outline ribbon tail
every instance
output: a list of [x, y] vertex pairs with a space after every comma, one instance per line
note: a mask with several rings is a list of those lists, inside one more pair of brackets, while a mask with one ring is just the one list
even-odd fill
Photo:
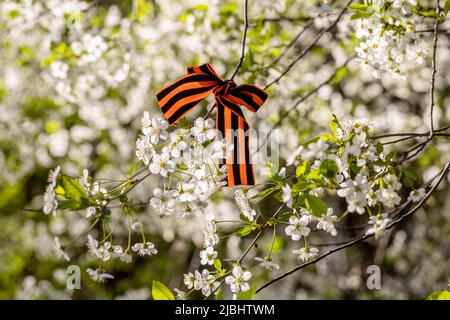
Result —
[[223, 104], [221, 99], [216, 99], [217, 110], [216, 117], [216, 122], [219, 138], [225, 139], [227, 146], [232, 146], [233, 148], [226, 158], [221, 160], [219, 163], [220, 167], [227, 166], [227, 186], [232, 187], [239, 185], [254, 185], [255, 181], [249, 146], [249, 126], [244, 117], [237, 114]]

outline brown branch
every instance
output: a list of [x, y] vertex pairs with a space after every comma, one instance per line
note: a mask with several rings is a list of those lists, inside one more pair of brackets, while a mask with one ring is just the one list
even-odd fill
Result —
[[[416, 30], [415, 33], [430, 33], [435, 32], [435, 29], [433, 28], [429, 28], [431, 29]], [[440, 33], [449, 33], [450, 31], [450, 29], [441, 29], [436, 32]]]
[[277, 83], [286, 75], [287, 75], [297, 62], [301, 60], [304, 56], [306, 56], [309, 52], [316, 44], [322, 37], [325, 33], [329, 31], [334, 27], [335, 27], [346, 11], [348, 6], [353, 2], [353, 0], [349, 0], [336, 18], [328, 27], [324, 28], [310, 44], [301, 52], [299, 56], [293, 60], [281, 74], [275, 79], [269, 83], [264, 87], [265, 90]]
[[[314, 264], [332, 254], [339, 251], [370, 238], [374, 236], [374, 234], [364, 234], [341, 245], [330, 250], [324, 254], [308, 262], [301, 264], [277, 277], [260, 287], [255, 292], [258, 293], [265, 288], [300, 270], [310, 265]], [[420, 209], [431, 196], [432, 194], [440, 184], [446, 175], [450, 167], [450, 161], [449, 161], [439, 175], [438, 180], [419, 203], [413, 208], [399, 218], [387, 225], [385, 229], [388, 230], [392, 228], [403, 221], [408, 217], [412, 215]]]
[[289, 17], [287, 16], [281, 16], [277, 17], [269, 17], [261, 19], [259, 20], [263, 22], [263, 23], [272, 22], [279, 22], [283, 21], [294, 22], [301, 22], [309, 20], [312, 17], [308, 16]]
[[230, 78], [232, 81], [237, 74], [244, 60], [245, 54], [245, 47], [246, 43], [247, 31], [249, 26], [248, 19], [248, 0], [244, 0], [244, 29], [242, 41], [241, 46], [241, 55], [239, 59], [239, 61], [231, 77]]
[[[430, 83], [430, 109], [429, 113], [430, 127], [430, 138], [434, 137], [433, 136], [434, 126], [433, 120], [433, 115], [435, 104], [435, 88], [436, 66], [436, 54], [438, 38], [438, 31], [440, 23], [440, 19], [436, 19], [436, 22], [434, 28], [433, 50], [432, 57], [432, 69]], [[439, 0], [436, 0], [437, 4], [437, 8], [436, 9], [439, 16], [440, 11]]]
[[[379, 139], [391, 137], [407, 137], [405, 136], [412, 137], [418, 137], [429, 136], [430, 132], [428, 130], [427, 132], [419, 133], [392, 133], [379, 135], [371, 137], [371, 139]], [[450, 129], [450, 125], [448, 125], [441, 128], [434, 130], [434, 134], [439, 133], [447, 130]]]
[[[412, 139], [421, 136], [408, 136], [410, 137], [406, 137], [390, 141], [384, 142], [383, 141], [382, 145], [387, 145], [396, 143]], [[435, 137], [450, 137], [450, 133], [436, 133], [432, 135]]]

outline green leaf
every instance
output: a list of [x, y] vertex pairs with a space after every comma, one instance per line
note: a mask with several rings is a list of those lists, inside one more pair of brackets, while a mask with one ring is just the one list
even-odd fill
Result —
[[384, 148], [382, 144], [383, 143], [377, 142], [376, 147], [376, 151], [379, 155], [380, 154], [383, 152]]
[[320, 134], [319, 136], [314, 137], [304, 143], [304, 146], [306, 146], [312, 143], [314, 143], [321, 139], [321, 138]]
[[373, 14], [369, 12], [365, 12], [359, 11], [358, 12], [354, 14], [350, 17], [352, 19], [350, 20], [355, 20], [363, 18], [368, 18]]
[[338, 167], [335, 161], [334, 161], [330, 159], [324, 159], [321, 164], [319, 169], [319, 173], [328, 178], [334, 178], [338, 172]]
[[311, 195], [305, 195], [305, 203], [308, 210], [314, 215], [319, 217], [326, 214], [328, 208], [325, 202], [319, 198], [315, 196]]
[[256, 290], [257, 289], [253, 287], [249, 290], [245, 292], [240, 292], [237, 296], [237, 300], [252, 300], [255, 294]]
[[41, 60], [40, 64], [40, 68], [43, 69], [48, 68], [51, 64], [57, 60], [58, 59], [54, 56], [52, 55], [47, 57], [42, 60]]
[[281, 188], [279, 187], [281, 186], [277, 185], [276, 186], [265, 189], [260, 192], [255, 196], [258, 198], [263, 198], [267, 196], [271, 193]]
[[444, 14], [447, 15], [450, 10], [450, 0], [448, 0], [445, 2], [444, 9]]
[[317, 184], [304, 180], [303, 180], [296, 183], [292, 186], [292, 192], [295, 193], [299, 193], [306, 190], [310, 190], [316, 188], [317, 186]]
[[222, 264], [220, 259], [215, 259], [214, 261], [214, 265], [215, 269], [219, 271], [220, 270], [222, 269]]
[[57, 185], [54, 191], [56, 192], [54, 193], [58, 196], [64, 197], [65, 196], [65, 192], [64, 188], [60, 185]]
[[308, 161], [306, 159], [301, 165], [296, 168], [296, 176], [298, 177], [309, 173], [310, 169], [310, 166]]
[[321, 175], [320, 174], [319, 169], [316, 169], [308, 173], [306, 177], [309, 179], [313, 180], [322, 181], [323, 181], [323, 179]]
[[439, 14], [435, 11], [437, 10], [431, 9], [429, 10], [423, 11], [419, 11], [418, 14], [424, 16], [434, 18], [438, 18], [439, 16]]
[[348, 72], [348, 68], [344, 66], [344, 67], [339, 68], [336, 72], [333, 78], [332, 82], [333, 84], [337, 84], [341, 83], [341, 82], [347, 74]]
[[131, 166], [127, 174], [128, 177], [134, 176], [132, 175], [136, 172], [137, 168], [137, 165], [136, 164], [132, 166]]
[[243, 237], [249, 234], [253, 231], [254, 226], [250, 225], [249, 225], [247, 226], [246, 226], [242, 228], [237, 232], [237, 236], [242, 237]]
[[87, 196], [86, 192], [83, 186], [75, 179], [71, 177], [63, 175], [62, 178], [62, 182], [65, 192], [66, 198], [71, 199], [76, 201], [80, 201], [82, 198], [86, 198]]
[[426, 299], [427, 300], [450, 300], [450, 291], [446, 290], [441, 290], [443, 291], [436, 291], [430, 294]]
[[413, 169], [409, 168], [404, 168], [402, 171], [405, 176], [410, 179], [414, 181], [417, 181], [419, 178], [419, 176], [417, 175]]
[[351, 4], [349, 7], [350, 9], [360, 11], [367, 11], [368, 6], [364, 4]]
[[297, 207], [306, 205], [305, 204], [305, 196], [302, 192], [298, 197], [295, 203], [296, 208]]
[[76, 202], [72, 200], [62, 200], [58, 202], [58, 209], [64, 210], [69, 209], [74, 209], [75, 206], [76, 208]]
[[357, 165], [352, 164], [350, 165], [350, 169], [353, 173], [357, 174], [361, 171], [362, 167], [357, 166]]
[[173, 293], [162, 283], [154, 280], [152, 284], [152, 296], [154, 300], [175, 300]]
[[337, 134], [338, 122], [336, 117], [333, 113], [333, 117], [330, 121], [329, 126], [334, 136], [338, 135]]
[[277, 192], [274, 196], [273, 195], [274, 199], [281, 203], [284, 203], [285, 202], [282, 195], [282, 192]]

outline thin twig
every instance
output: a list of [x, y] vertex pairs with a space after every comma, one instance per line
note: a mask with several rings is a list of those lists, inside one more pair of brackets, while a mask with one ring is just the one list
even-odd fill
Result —
[[[416, 30], [415, 33], [430, 33], [435, 32], [435, 28], [429, 28], [431, 29]], [[441, 29], [437, 31], [439, 32], [437, 33], [449, 33], [450, 31], [450, 29]]]
[[[300, 270], [307, 266], [314, 264], [332, 254], [336, 252], [340, 251], [357, 243], [361, 242], [374, 236], [374, 234], [364, 234], [341, 245], [330, 250], [324, 254], [308, 262], [301, 264], [277, 277], [268, 282], [256, 290], [256, 293], [258, 293], [265, 288]], [[439, 175], [438, 180], [419, 203], [413, 208], [399, 218], [387, 225], [385, 229], [388, 230], [400, 223], [408, 217], [412, 215], [420, 209], [440, 184], [446, 175], [450, 167], [450, 161], [449, 161]]]
[[[404, 136], [416, 137], [429, 136], [430, 132], [428, 130], [427, 132], [419, 133], [392, 133], [379, 135], [370, 137], [370, 138], [375, 140], [389, 137], [406, 137]], [[450, 129], [450, 125], [448, 125], [441, 128], [434, 130], [434, 133], [439, 133], [446, 130]]]
[[270, 17], [264, 18], [259, 21], [262, 21], [263, 23], [270, 22], [277, 22], [284, 21], [293, 22], [306, 21], [312, 18], [309, 16], [287, 17], [289, 16], [280, 16], [278, 17]]
[[209, 108], [207, 108], [208, 111], [207, 112], [203, 118], [204, 119], [206, 119], [211, 113], [214, 109], [216, 105], [214, 102]]
[[281, 74], [275, 79], [269, 83], [264, 87], [264, 90], [268, 89], [268, 88], [277, 83], [293, 68], [295, 64], [308, 54], [308, 53], [316, 44], [322, 37], [325, 33], [329, 31], [334, 27], [335, 27], [346, 11], [348, 6], [353, 2], [353, 0], [349, 0], [336, 18], [328, 27], [324, 28], [308, 46], [301, 52], [299, 56], [293, 60]]
[[241, 55], [239, 59], [239, 61], [231, 77], [230, 78], [232, 81], [237, 74], [244, 60], [245, 54], [245, 47], [247, 34], [248, 26], [249, 26], [248, 19], [248, 0], [244, 0], [244, 29], [242, 41], [241, 46]]
[[[406, 137], [398, 139], [385, 142], [382, 143], [382, 145], [387, 145], [396, 143], [412, 139], [417, 137], [411, 136], [407, 137]], [[450, 133], [436, 133], [432, 135], [435, 137], [450, 137]]]
[[268, 134], [264, 139], [262, 143], [259, 144], [255, 154], [259, 152], [262, 147], [267, 141], [270, 137], [273, 131], [281, 125], [285, 118], [301, 104], [305, 101], [310, 97], [316, 93], [324, 86], [331, 82], [335, 78], [336, 74], [350, 62], [355, 56], [351, 56], [340, 66], [334, 70], [334, 72], [325, 80], [315, 87], [305, 95], [301, 97], [287, 110], [283, 112], [278, 120], [272, 127]]
[[[434, 28], [433, 50], [432, 57], [432, 69], [430, 83], [430, 109], [429, 113], [430, 129], [430, 138], [434, 137], [433, 136], [434, 126], [433, 120], [433, 115], [435, 104], [435, 88], [436, 66], [436, 54], [438, 38], [438, 31], [440, 23], [439, 17], [436, 21]], [[437, 8], [436, 9], [439, 16], [440, 11], [439, 0], [436, 0], [437, 4]]]

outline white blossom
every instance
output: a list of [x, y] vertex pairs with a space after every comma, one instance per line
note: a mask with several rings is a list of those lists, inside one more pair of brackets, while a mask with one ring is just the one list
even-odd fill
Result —
[[163, 191], [163, 190], [159, 188], [155, 188], [153, 191], [154, 198], [150, 198], [150, 205], [154, 210], [158, 212], [160, 216], [170, 215], [174, 212], [176, 192], [174, 190], [170, 191]]
[[63, 259], [67, 261], [70, 261], [70, 259], [66, 252], [62, 249], [59, 238], [58, 237], [54, 237], [54, 250], [55, 254], [59, 259]]
[[421, 200], [425, 197], [425, 189], [423, 188], [419, 188], [419, 189], [411, 191], [408, 197], [407, 201], [417, 202]]
[[214, 260], [217, 258], [218, 254], [211, 245], [205, 248], [207, 249], [205, 249], [200, 251], [200, 255], [201, 261], [200, 260], [201, 265], [207, 265], [205, 264], [212, 265], [214, 264]]
[[133, 251], [138, 253], [138, 255], [143, 257], [146, 256], [150, 256], [158, 253], [158, 250], [156, 249], [154, 244], [150, 242], [145, 242], [147, 243], [135, 243], [131, 248]]
[[108, 282], [106, 281], [114, 279], [114, 276], [110, 274], [106, 273], [99, 269], [94, 270], [94, 269], [89, 268], [86, 270], [92, 280], [96, 282], [103, 283]]
[[213, 120], [209, 119], [197, 118], [195, 121], [194, 126], [190, 129], [190, 133], [194, 136], [199, 143], [203, 143], [207, 141], [209, 141], [215, 138], [216, 134], [216, 129], [214, 128], [215, 124]]
[[327, 210], [327, 214], [318, 218], [317, 229], [322, 229], [333, 236], [337, 236], [337, 230], [336, 232], [335, 224], [337, 221], [337, 216], [333, 214], [333, 208], [328, 208]]
[[230, 289], [235, 295], [240, 292], [245, 292], [249, 290], [250, 286], [248, 282], [251, 278], [253, 274], [249, 271], [244, 271], [241, 266], [237, 265], [233, 267], [232, 271], [232, 275], [227, 276], [225, 279], [226, 284], [230, 285]]
[[273, 262], [270, 258], [266, 257], [267, 258], [255, 257], [255, 260], [259, 262], [260, 262], [260, 266], [268, 270], [272, 270], [274, 269], [278, 270], [280, 267], [277, 263]]
[[302, 218], [297, 218], [299, 217], [293, 215], [289, 219], [289, 223], [291, 224], [287, 227], [285, 229], [286, 234], [291, 237], [293, 241], [298, 241], [303, 237], [301, 236], [306, 237], [310, 234], [311, 230], [307, 225], [308, 225], [309, 221], [310, 221], [308, 217], [304, 216], [300, 217]]
[[319, 250], [317, 248], [311, 247], [304, 247], [297, 250], [294, 250], [293, 253], [298, 255], [298, 257], [301, 261], [305, 262], [310, 261], [316, 258], [318, 255]]
[[366, 235], [369, 235], [374, 234], [376, 239], [377, 239], [384, 235], [385, 231], [385, 229], [390, 222], [392, 221], [388, 216], [387, 214], [382, 214], [375, 216], [371, 216], [369, 221], [368, 223], [372, 226], [366, 231]]

